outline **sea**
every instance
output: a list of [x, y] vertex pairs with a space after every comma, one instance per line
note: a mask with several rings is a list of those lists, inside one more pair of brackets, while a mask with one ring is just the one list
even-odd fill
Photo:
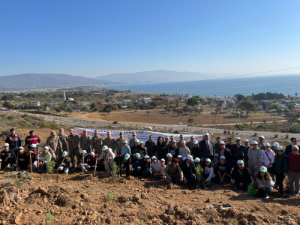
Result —
[[135, 83], [111, 85], [99, 86], [101, 87], [125, 91], [129, 90], [135, 92], [157, 93], [162, 94], [186, 94], [195, 95], [203, 97], [215, 97], [213, 96], [222, 97], [233, 96], [237, 94], [249, 95], [269, 92], [276, 93], [281, 93], [285, 95], [295, 96], [295, 93], [299, 93], [300, 97], [300, 75], [278, 75], [276, 76], [267, 76], [255, 77], [211, 79], [193, 81], [175, 82], [163, 82], [157, 83], [153, 82], [141, 83]]

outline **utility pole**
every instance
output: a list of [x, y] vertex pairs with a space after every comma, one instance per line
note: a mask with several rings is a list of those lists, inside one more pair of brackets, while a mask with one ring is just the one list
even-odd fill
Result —
[[240, 111], [239, 113], [239, 125], [240, 123]]

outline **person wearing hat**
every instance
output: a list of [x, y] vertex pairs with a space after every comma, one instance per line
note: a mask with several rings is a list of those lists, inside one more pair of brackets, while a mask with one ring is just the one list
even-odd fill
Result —
[[148, 152], [146, 147], [145, 146], [143, 141], [140, 141], [140, 153], [143, 158], [144, 155], [148, 155]]
[[11, 128], [10, 131], [10, 136], [9, 134], [4, 142], [9, 144], [9, 149], [12, 149], [10, 150], [14, 151], [15, 156], [16, 155], [18, 151], [21, 146], [22, 141], [21, 141], [19, 136], [16, 133], [14, 128]]
[[63, 151], [68, 151], [68, 135], [64, 133], [64, 128], [60, 128], [59, 131], [58, 137], [59, 137], [61, 144], [62, 142], [62, 147]]
[[79, 159], [80, 155], [79, 148], [79, 137], [76, 133], [75, 135], [74, 129], [71, 129], [69, 130], [70, 134], [68, 137], [68, 146], [69, 150], [68, 154], [71, 160], [72, 167], [75, 168], [75, 155], [77, 158], [77, 164], [79, 164]]
[[248, 152], [248, 156], [249, 162], [248, 160], [248, 165], [250, 172], [251, 176], [254, 180], [255, 177], [255, 174], [258, 173], [259, 169], [262, 165], [262, 159], [263, 157], [261, 149], [258, 148], [258, 143], [255, 141], [253, 141], [250, 148], [249, 148]]
[[36, 144], [32, 144], [31, 143], [30, 148], [27, 154], [29, 160], [27, 161], [29, 161], [28, 164], [31, 165], [32, 163], [32, 171], [34, 172], [37, 167], [34, 167], [34, 164], [38, 157], [37, 158], [38, 153], [38, 149]]
[[[291, 144], [287, 146], [286, 145], [285, 154], [287, 157], [289, 153], [292, 153], [292, 149], [294, 145], [297, 145], [299, 148], [300, 150], [300, 146], [297, 144], [298, 142], [297, 138], [293, 137], [289, 140], [291, 140]], [[299, 152], [300, 154], [300, 151]]]
[[108, 148], [112, 149], [113, 153], [115, 151], [116, 147], [116, 142], [115, 137], [114, 139], [111, 135], [111, 133], [109, 130], [107, 133], [107, 137], [104, 141], [103, 145], [107, 146]]
[[149, 156], [147, 155], [145, 155], [144, 160], [142, 163], [141, 168], [141, 174], [144, 178], [148, 178], [149, 177], [153, 174], [152, 172], [151, 165], [151, 161]]
[[145, 146], [147, 148], [148, 156], [151, 157], [155, 155], [156, 153], [156, 145], [154, 141], [153, 140], [153, 136], [151, 135], [150, 134], [149, 139], [150, 140], [146, 141]]
[[171, 145], [168, 147], [168, 151], [172, 156], [173, 158], [177, 158], [177, 157], [179, 153], [179, 149], [178, 149], [176, 144], [176, 140], [175, 139], [171, 141]]
[[86, 153], [90, 153], [92, 148], [91, 147], [91, 142], [92, 144], [91, 137], [88, 135], [87, 130], [83, 130], [83, 134], [80, 138], [80, 148], [83, 149], [84, 149], [88, 152]]
[[38, 147], [40, 143], [41, 142], [39, 137], [36, 135], [35, 134], [33, 130], [32, 129], [29, 133], [29, 137], [28, 135], [25, 139], [25, 144], [27, 145], [28, 149], [32, 148], [30, 146], [33, 144], [35, 144], [37, 148], [38, 148]]
[[63, 170], [63, 173], [68, 174], [70, 166], [71, 161], [69, 157], [68, 156], [68, 152], [66, 151], [65, 150], [62, 154], [61, 161], [59, 163], [58, 167], [58, 171], [62, 172]]
[[272, 193], [274, 184], [275, 184], [267, 170], [268, 169], [264, 166], [263, 165], [260, 169], [259, 173], [257, 173], [256, 178], [256, 180], [258, 184], [258, 188], [257, 197], [261, 198], [268, 199], [270, 194]]
[[258, 142], [259, 147], [261, 150], [265, 150], [264, 141], [265, 140], [264, 136], [260, 136], [259, 139], [259, 144]]
[[196, 179], [197, 181], [196, 173], [193, 156], [192, 155], [188, 155], [186, 159], [180, 165], [181, 168], [184, 176], [184, 181], [183, 179], [184, 184], [187, 184], [191, 186], [192, 187], [196, 186], [195, 185]]
[[193, 143], [195, 139], [196, 138], [192, 135], [190, 138], [190, 140], [191, 141], [187, 142], [186, 146], [191, 150], [193, 149], [194, 145], [194, 143]]
[[248, 189], [248, 184], [249, 186], [252, 182], [249, 169], [244, 166], [244, 161], [242, 160], [238, 160], [237, 163], [238, 167], [233, 170], [231, 174], [231, 183], [235, 185], [236, 188], [243, 191], [247, 191]]
[[50, 137], [47, 138], [46, 143], [48, 146], [48, 152], [50, 149], [50, 152], [55, 154], [55, 157], [56, 165], [59, 165], [59, 160], [60, 162], [61, 156], [63, 151], [62, 144], [59, 137], [57, 136], [55, 131], [51, 131], [50, 133]]
[[129, 145], [128, 146], [128, 141], [126, 139], [123, 141], [123, 145], [121, 149], [121, 155], [123, 155], [127, 154], [131, 155], [131, 149]]
[[243, 145], [241, 145], [241, 138], [239, 137], [237, 137], [235, 138], [236, 144], [233, 144], [232, 149], [232, 155], [233, 165], [236, 169], [237, 167], [237, 160], [243, 160], [244, 162], [245, 158], [245, 146]]
[[219, 156], [220, 158], [219, 154], [215, 154], [214, 157], [214, 159], [212, 161], [212, 166], [214, 170], [215, 175], [217, 175], [217, 173], [216, 169], [219, 162]]
[[17, 158], [16, 167], [17, 165], [17, 171], [21, 171], [23, 170], [27, 171], [28, 169], [28, 157], [26, 152], [24, 152], [24, 148], [23, 147], [19, 147], [19, 150], [17, 154], [18, 154], [16, 158]]
[[196, 157], [200, 158], [200, 151], [199, 144], [197, 140], [194, 140], [193, 143], [193, 148], [191, 150], [191, 154], [195, 159]]
[[271, 145], [271, 150], [273, 150], [275, 154], [276, 155], [278, 147], [280, 146], [278, 142], [274, 142], [272, 146]]
[[165, 169], [166, 181], [166, 182], [170, 184], [171, 183], [183, 182], [183, 173], [181, 168], [178, 162], [178, 159], [174, 158], [172, 159], [172, 163], [167, 165]]
[[200, 184], [199, 186], [201, 180], [203, 179], [202, 176], [202, 175], [204, 171], [204, 170], [200, 163], [201, 162], [200, 158], [195, 158], [194, 160], [195, 168], [196, 176], [198, 183], [196, 186], [196, 188], [199, 188]]
[[94, 131], [94, 136], [92, 137], [91, 142], [92, 152], [96, 153], [94, 154], [99, 154], [100, 156], [101, 152], [101, 149], [103, 145], [104, 141], [103, 137], [99, 135], [98, 129]]
[[220, 143], [221, 139], [220, 137], [217, 137], [216, 140], [217, 141], [214, 145], [215, 150], [215, 154], [220, 154], [220, 149], [221, 151], [220, 147]]
[[273, 150], [271, 150], [271, 147], [269, 143], [267, 142], [264, 143], [265, 150], [262, 150], [262, 165], [266, 167], [271, 176], [273, 176], [273, 166], [272, 166], [275, 160], [275, 154]]
[[229, 136], [227, 143], [225, 147], [229, 149], [230, 149], [231, 153], [232, 152], [233, 144], [233, 139], [230, 137]]
[[132, 159], [133, 170], [132, 173], [133, 176], [140, 176], [141, 174], [141, 166], [143, 162], [142, 157], [141, 159], [140, 153], [135, 153], [133, 158]]
[[36, 160], [33, 164], [33, 169], [36, 170], [37, 170], [37, 169], [39, 165], [39, 172], [42, 173], [47, 171], [47, 156], [49, 157], [49, 161], [51, 161], [52, 156], [50, 152], [49, 151], [49, 147], [47, 146], [45, 146], [43, 152], [39, 155], [38, 159], [39, 157], [39, 164], [38, 166], [38, 161]]
[[171, 138], [169, 142], [168, 147], [171, 147], [173, 142], [174, 140], [175, 142], [175, 146], [176, 144], [175, 136], [173, 135], [171, 135]]
[[214, 174], [214, 170], [211, 163], [211, 159], [209, 158], [208, 157], [205, 161], [205, 165], [202, 177], [203, 177], [205, 185], [208, 186], [210, 186], [211, 182], [215, 176]]
[[184, 136], [181, 134], [180, 133], [180, 138], [176, 145], [177, 145], [177, 148], [180, 149], [182, 141], [184, 140]]
[[124, 138], [124, 134], [125, 133], [121, 132], [119, 133], [119, 137], [116, 141], [116, 145], [117, 155], [121, 155], [122, 153], [122, 148], [124, 145], [124, 141], [128, 141], [126, 140], [128, 139]]
[[134, 144], [131, 148], [131, 152], [132, 160], [134, 158], [136, 153], [139, 153], [139, 155], [141, 150], [140, 141], [137, 139], [135, 139], [135, 143]]
[[223, 156], [225, 157], [225, 161], [229, 168], [231, 169], [233, 165], [231, 152], [230, 149], [226, 148], [225, 142], [224, 141], [220, 141], [220, 157]]
[[161, 180], [166, 178], [165, 174], [165, 170], [166, 166], [165, 163], [165, 159], [161, 159], [160, 162], [160, 166], [157, 172], [153, 174], [156, 179]]
[[105, 169], [108, 173], [109, 177], [110, 176], [112, 175], [112, 171], [115, 155], [112, 150], [112, 149], [105, 145], [104, 145], [101, 150], [102, 150], [101, 156], [98, 159], [99, 161], [103, 159], [105, 160]]
[[183, 160], [182, 156], [181, 155], [177, 155], [178, 163], [181, 164]]
[[119, 175], [122, 176], [122, 172], [123, 174], [124, 170], [127, 178], [130, 174], [130, 154], [126, 153], [128, 154], [120, 155], [116, 156], [115, 159], [114, 159], [119, 168]]
[[199, 142], [200, 154], [200, 159], [201, 157], [202, 161], [205, 161], [206, 158], [210, 158], [212, 161], [215, 153], [214, 144], [210, 139], [209, 141], [209, 133], [205, 133], [204, 138], [204, 140], [202, 140]]
[[4, 149], [5, 150], [1, 151], [1, 161], [2, 159], [1, 165], [1, 169], [4, 170], [9, 164], [11, 169], [14, 169], [13, 166], [15, 162], [15, 157], [14, 152], [10, 147], [8, 143], [5, 143], [4, 145]]
[[179, 149], [179, 154], [183, 157], [188, 157], [186, 156], [190, 155], [191, 151], [190, 150], [186, 145], [186, 142], [183, 140], [181, 143], [181, 147]]
[[165, 157], [168, 152], [168, 149], [162, 137], [158, 137], [157, 141], [156, 150], [156, 154], [157, 154], [156, 156], [159, 160]]
[[155, 156], [152, 156], [151, 161], [151, 169], [153, 173], [153, 174], [157, 172], [159, 169], [161, 165], [160, 159], [159, 161]]
[[217, 165], [216, 167], [216, 171], [215, 173], [216, 175], [214, 179], [214, 182], [219, 183], [224, 183], [226, 181], [230, 181], [230, 177], [229, 176], [231, 168], [230, 168], [226, 162], [226, 160], [225, 156], [220, 156], [220, 161]]
[[289, 173], [288, 171], [289, 184], [289, 188], [291, 195], [295, 195], [299, 196], [299, 191], [300, 173], [300, 157], [299, 148], [297, 145], [293, 145], [292, 148], [292, 153], [289, 153], [287, 157], [288, 159], [288, 165]]
[[132, 139], [130, 139], [129, 144], [130, 147], [132, 148], [135, 144], [135, 140], [137, 139], [136, 134], [136, 132], [133, 132], [132, 135]]
[[172, 163], [172, 161], [173, 157], [171, 153], [167, 153], [166, 157], [167, 159], [166, 165], [167, 163], [167, 165], [171, 163]]
[[279, 186], [279, 195], [282, 196], [283, 194], [283, 181], [286, 176], [287, 176], [288, 172], [288, 162], [287, 158], [284, 154], [284, 150], [282, 146], [278, 146], [277, 148], [277, 152], [275, 156], [275, 160], [273, 165], [274, 169], [274, 173], [276, 177], [276, 185]]
[[246, 167], [250, 166], [248, 164], [249, 161], [248, 154], [249, 147], [250, 149], [249, 140], [248, 139], [244, 139], [245, 153], [244, 159], [245, 165]]
[[168, 148], [169, 144], [169, 137], [167, 135], [165, 138], [165, 144]]
[[[100, 154], [97, 154], [93, 151], [91, 152], [86, 156], [88, 156], [87, 159], [87, 163], [92, 167], [96, 166], [96, 169], [97, 170], [99, 170], [101, 165], [101, 161], [98, 161], [96, 160], [100, 157]], [[97, 161], [97, 165], [96, 165], [96, 161]]]
[[90, 170], [91, 166], [87, 163], [89, 155], [86, 150], [82, 150], [80, 155], [79, 157], [79, 161], [78, 168], [84, 170], [82, 171], [87, 172], [89, 168]]

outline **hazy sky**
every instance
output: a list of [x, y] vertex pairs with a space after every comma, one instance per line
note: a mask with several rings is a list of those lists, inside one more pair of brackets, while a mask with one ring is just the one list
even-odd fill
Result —
[[[253, 0], [249, 1], [233, 0], [122, 0], [117, 1], [113, 0], [2, 0], [0, 4], [0, 75], [7, 75], [32, 72], [37, 73], [65, 73], [92, 77], [117, 72], [132, 72], [161, 69], [219, 74], [245, 74], [300, 66], [300, 0]], [[284, 73], [300, 73], [300, 68], [287, 71]]]

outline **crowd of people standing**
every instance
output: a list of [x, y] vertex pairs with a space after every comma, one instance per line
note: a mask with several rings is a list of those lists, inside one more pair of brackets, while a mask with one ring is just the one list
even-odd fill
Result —
[[258, 197], [267, 198], [275, 188], [279, 188], [279, 194], [283, 196], [283, 179], [288, 176], [290, 194], [299, 195], [300, 170], [300, 153], [296, 138], [291, 138], [291, 143], [285, 149], [276, 142], [270, 145], [263, 136], [259, 136], [259, 141], [242, 140], [238, 137], [228, 139], [226, 144], [220, 137], [216, 137], [216, 144], [212, 141], [209, 133], [205, 133], [200, 141], [191, 136], [189, 141], [184, 140], [184, 135], [180, 135], [180, 140], [176, 141], [175, 136], [167, 137], [158, 137], [156, 144], [153, 140], [153, 136], [149, 135], [149, 140], [144, 143], [137, 138], [134, 131], [132, 137], [128, 142], [123, 133], [116, 139], [111, 136], [111, 132], [107, 132], [107, 138], [101, 137], [96, 129], [92, 138], [87, 134], [87, 130], [83, 130], [83, 136], [76, 135], [73, 129], [69, 129], [69, 135], [64, 133], [64, 129], [60, 129], [57, 135], [55, 131], [51, 131], [41, 154], [38, 150], [41, 143], [40, 139], [32, 129], [25, 139], [24, 147], [20, 138], [12, 127], [4, 145], [4, 149], [1, 153], [1, 169], [9, 168], [20, 170], [28, 170], [29, 165], [33, 172], [46, 172], [48, 161], [54, 161], [58, 172], [67, 173], [76, 166], [86, 172], [94, 165], [98, 169], [104, 168], [110, 176], [115, 162], [119, 169], [119, 173], [128, 175], [165, 179], [169, 186], [173, 183], [188, 185], [191, 189], [201, 186], [209, 187], [212, 182], [219, 183], [232, 183], [236, 188], [246, 192], [250, 184], [256, 185], [258, 189]]

